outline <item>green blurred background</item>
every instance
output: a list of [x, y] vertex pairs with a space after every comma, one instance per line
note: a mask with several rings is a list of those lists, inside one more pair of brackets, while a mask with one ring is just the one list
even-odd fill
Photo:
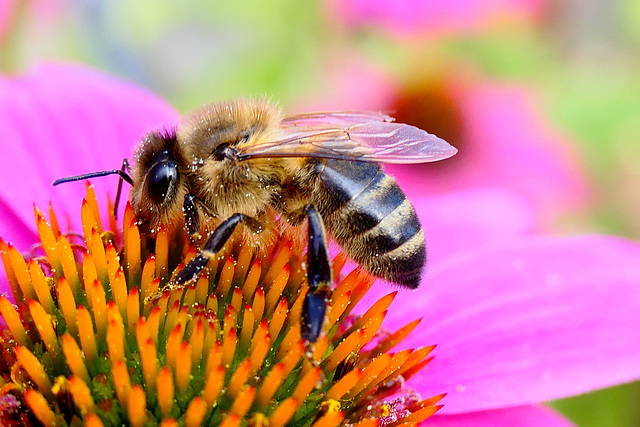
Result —
[[[383, 95], [364, 87], [358, 91], [358, 73], [364, 73], [383, 90], [425, 91], [424, 105], [444, 103], [444, 117], [431, 116], [434, 126], [455, 116], [456, 104], [437, 90], [439, 83], [451, 77], [525, 87], [540, 101], [544, 115], [540, 120], [565, 136], [575, 148], [587, 177], [590, 194], [589, 204], [554, 217], [550, 232], [600, 231], [640, 238], [640, 50], [640, 2], [632, 0], [494, 1], [481, 12], [462, 17], [453, 6], [443, 11], [437, 2], [425, 1], [427, 8], [414, 16], [373, 11], [365, 7], [345, 12], [343, 1], [251, 0], [178, 2], [163, 0], [12, 1], [0, 0], [0, 67], [4, 73], [18, 72], [41, 60], [75, 60], [134, 81], [169, 100], [181, 113], [209, 101], [240, 96], [270, 96], [291, 111], [304, 107], [347, 108], [377, 108], [386, 105]], [[632, 384], [551, 403], [581, 426], [640, 426], [640, 386]], [[404, 0], [397, 3], [409, 8], [413, 2]], [[356, 5], [376, 2], [352, 1]], [[394, 5], [393, 0], [376, 3]]]

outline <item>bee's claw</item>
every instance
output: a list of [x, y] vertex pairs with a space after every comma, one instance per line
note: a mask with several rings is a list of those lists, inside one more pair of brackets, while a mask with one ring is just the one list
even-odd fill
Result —
[[198, 277], [201, 272], [206, 266], [211, 258], [201, 253], [195, 257], [181, 270], [178, 273], [174, 278], [168, 285], [173, 286], [185, 284]]
[[[176, 276], [169, 285], [173, 286], [182, 285], [196, 279], [212, 258], [222, 249], [229, 239], [238, 224], [245, 221], [255, 221], [254, 219], [242, 214], [236, 213], [223, 222], [211, 235], [203, 247], [200, 253], [189, 262]], [[185, 197], [185, 204], [187, 203]]]

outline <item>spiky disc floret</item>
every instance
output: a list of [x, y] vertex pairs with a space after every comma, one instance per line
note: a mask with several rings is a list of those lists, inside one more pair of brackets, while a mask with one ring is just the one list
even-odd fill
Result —
[[[356, 269], [336, 284], [327, 303], [327, 317], [321, 337], [312, 345], [300, 338], [300, 321], [306, 286], [304, 249], [282, 239], [258, 257], [249, 246], [230, 242], [208, 266], [208, 271], [188, 286], [167, 290], [165, 285], [196, 252], [179, 234], [162, 228], [156, 233], [153, 252], [147, 253], [148, 242], [140, 234], [130, 207], [125, 210], [123, 233], [119, 233], [111, 216], [107, 232], [103, 227], [93, 189], [89, 186], [81, 210], [84, 237], [60, 233], [53, 209], [48, 223], [40, 210], [34, 211], [41, 244], [38, 251], [25, 259], [12, 246], [0, 241], [0, 249], [15, 303], [0, 296], [0, 312], [7, 326], [1, 330], [0, 391], [0, 420], [6, 425], [72, 425], [82, 421], [89, 426], [143, 425], [302, 426], [391, 426], [416, 424], [438, 410], [441, 396], [423, 400], [404, 386], [404, 381], [428, 362], [432, 347], [389, 353], [418, 322], [413, 322], [393, 333], [380, 328], [395, 293], [385, 296], [357, 318], [350, 313], [374, 282], [367, 274]], [[345, 262], [341, 255], [334, 262], [335, 278]]]

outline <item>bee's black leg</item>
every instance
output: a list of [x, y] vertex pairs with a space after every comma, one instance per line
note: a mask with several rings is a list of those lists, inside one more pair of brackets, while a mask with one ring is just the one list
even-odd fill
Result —
[[186, 265], [176, 276], [168, 286], [172, 286], [183, 284], [196, 279], [201, 271], [205, 268], [209, 260], [213, 257], [220, 251], [231, 236], [237, 225], [241, 222], [255, 223], [255, 219], [242, 214], [236, 213], [226, 220], [216, 229], [202, 248], [201, 252]]
[[[117, 217], [118, 209], [122, 191], [123, 178], [121, 174], [119, 179], [116, 194], [115, 200], [113, 208], [114, 210], [113, 214], [115, 220]], [[125, 171], [130, 173], [130, 167], [128, 159], [124, 157], [122, 165], [120, 170], [124, 173]]]
[[187, 194], [184, 200], [183, 209], [185, 221], [185, 227], [188, 234], [190, 238], [194, 241], [199, 237], [200, 233], [200, 217], [199, 213], [195, 204], [195, 198], [192, 194]]
[[305, 298], [302, 313], [301, 335], [306, 340], [312, 343], [316, 341], [320, 335], [324, 323], [327, 303], [329, 296], [332, 279], [332, 273], [327, 244], [326, 234], [321, 216], [313, 205], [308, 205], [304, 208], [308, 218], [308, 229], [309, 235], [307, 259], [307, 277], [309, 288]]

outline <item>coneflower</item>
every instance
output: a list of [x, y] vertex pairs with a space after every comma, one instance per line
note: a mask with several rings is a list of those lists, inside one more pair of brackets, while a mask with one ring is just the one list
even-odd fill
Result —
[[[395, 292], [380, 299], [359, 317], [351, 312], [374, 282], [369, 275], [357, 269], [335, 283], [328, 304], [323, 333], [314, 344], [301, 339], [300, 322], [304, 297], [308, 289], [305, 273], [305, 246], [281, 239], [259, 256], [240, 242], [229, 242], [216, 259], [210, 261], [206, 272], [187, 286], [163, 291], [167, 283], [197, 252], [180, 233], [159, 229], [151, 252], [146, 237], [141, 236], [130, 208], [125, 209], [122, 234], [115, 226], [115, 217], [109, 216], [107, 227], [103, 227], [94, 191], [89, 185], [81, 210], [83, 234], [61, 233], [52, 208], [48, 223], [40, 209], [34, 210], [41, 243], [35, 253], [25, 259], [16, 249], [0, 240], [1, 253], [15, 302], [0, 296], [0, 312], [7, 326], [2, 331], [0, 419], [4, 425], [34, 425], [57, 426], [84, 424], [88, 426], [150, 425], [293, 426], [385, 426], [416, 425], [439, 409], [441, 395], [424, 400], [403, 383], [430, 361], [431, 346], [392, 353], [392, 349], [418, 324], [417, 320], [394, 332], [380, 328]], [[347, 260], [340, 254], [333, 262], [335, 278]]]

